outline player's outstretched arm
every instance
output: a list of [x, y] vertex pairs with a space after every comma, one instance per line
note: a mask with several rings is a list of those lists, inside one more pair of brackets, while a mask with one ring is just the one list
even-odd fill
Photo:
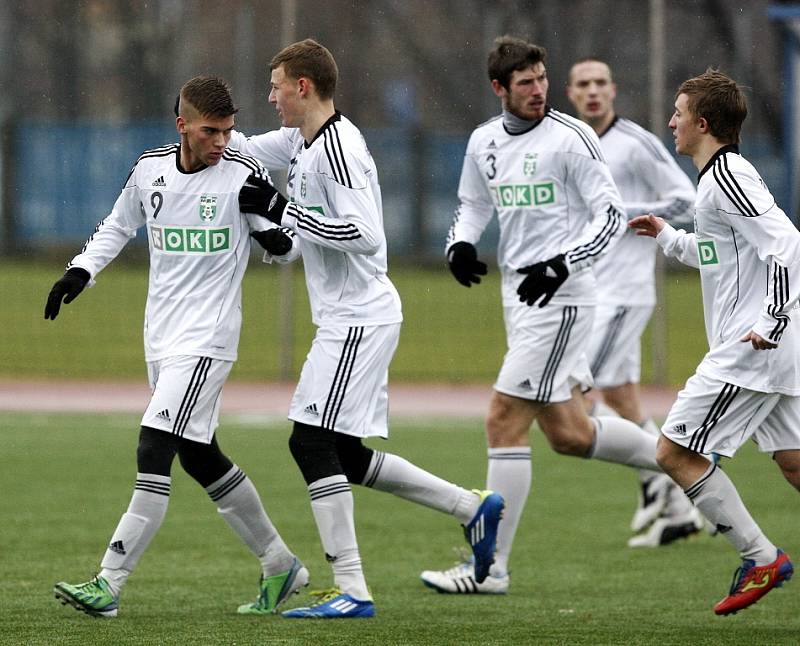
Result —
[[244, 213], [253, 213], [261, 216], [280, 226], [284, 211], [288, 203], [287, 199], [265, 178], [254, 175], [250, 175], [240, 191], [239, 196], [239, 202], [240, 210]]
[[64, 304], [69, 304], [81, 293], [91, 278], [89, 274], [85, 269], [78, 267], [71, 267], [65, 273], [52, 287], [47, 299], [44, 314], [45, 319], [55, 320], [59, 313], [62, 300]]
[[651, 237], [655, 238], [665, 226], [665, 220], [651, 213], [635, 217], [628, 222], [628, 226], [635, 230], [636, 235]]

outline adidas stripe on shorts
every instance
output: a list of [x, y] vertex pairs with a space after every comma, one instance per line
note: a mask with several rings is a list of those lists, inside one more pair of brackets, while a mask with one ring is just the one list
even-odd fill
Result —
[[750, 390], [695, 373], [687, 382], [669, 413], [661, 432], [673, 442], [699, 453], [708, 454], [714, 452], [729, 458], [751, 437], [757, 442], [760, 451], [770, 453], [781, 450], [800, 449], [800, 397], [776, 393], [764, 393]]
[[397, 323], [377, 326], [357, 326], [333, 325], [319, 328], [303, 367], [299, 382], [290, 405], [289, 419], [306, 424], [358, 437], [388, 436], [388, 368], [398, 344], [401, 324]]
[[148, 427], [169, 432], [189, 440], [209, 444], [218, 425], [222, 390], [234, 362], [195, 356], [174, 356], [147, 364], [149, 381], [152, 392], [151, 399], [140, 424]]
[[594, 323], [587, 352], [592, 377], [597, 388], [608, 388], [622, 385], [639, 383], [641, 370], [641, 338], [653, 311], [653, 305], [631, 306], [601, 305], [596, 306]]
[[494, 388], [497, 392], [538, 402], [551, 403], [567, 401], [572, 397], [572, 390], [576, 385], [586, 389], [593, 385], [586, 352], [593, 321], [594, 306], [567, 306], [550, 304], [544, 308], [523, 306], [504, 307], [504, 311], [508, 348]]

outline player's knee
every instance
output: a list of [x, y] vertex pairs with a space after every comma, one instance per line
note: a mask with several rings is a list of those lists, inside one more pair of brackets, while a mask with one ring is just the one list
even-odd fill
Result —
[[209, 444], [187, 440], [183, 439], [178, 449], [178, 454], [181, 465], [186, 473], [202, 486], [207, 487], [221, 478], [233, 467], [232, 461], [221, 451], [215, 436]]
[[364, 446], [360, 438], [349, 436], [342, 434], [336, 434], [337, 451], [339, 456], [340, 463], [349, 482], [355, 484], [362, 484], [372, 460], [373, 450]]
[[323, 478], [343, 474], [343, 469], [339, 459], [336, 443], [336, 433], [331, 431], [297, 422], [295, 422], [289, 441], [290, 451], [307, 484], [311, 483]]
[[656, 454], [656, 461], [659, 466], [665, 473], [670, 474], [674, 473], [680, 458], [680, 447], [668, 440], [664, 436], [660, 436], [657, 443]]
[[783, 451], [775, 453], [774, 458], [786, 480], [796, 489], [800, 492], [800, 451]]
[[172, 434], [153, 428], [142, 426], [140, 430], [139, 440], [137, 448], [137, 469], [139, 473], [144, 473], [169, 476], [171, 471], [171, 465], [177, 450], [177, 438]]
[[579, 457], [584, 457], [588, 455], [592, 447], [592, 443], [586, 438], [574, 433], [561, 432], [548, 435], [547, 438], [552, 449], [558, 454]]

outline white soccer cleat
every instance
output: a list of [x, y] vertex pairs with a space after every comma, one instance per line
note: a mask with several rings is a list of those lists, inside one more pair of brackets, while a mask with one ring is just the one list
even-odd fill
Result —
[[640, 484], [641, 488], [638, 505], [630, 525], [631, 530], [637, 533], [643, 530], [660, 516], [668, 502], [668, 494], [671, 487], [675, 486], [672, 480], [665, 474], [658, 474]]
[[666, 545], [680, 539], [688, 537], [701, 531], [704, 527], [704, 518], [696, 508], [692, 507], [688, 511], [675, 515], [664, 515], [656, 519], [650, 526], [646, 532], [636, 535], [628, 540], [628, 547], [657, 547]]
[[474, 563], [469, 560], [458, 564], [454, 567], [443, 571], [423, 571], [420, 576], [424, 585], [435, 590], [440, 593], [467, 594], [506, 594], [509, 586], [509, 575], [497, 576], [490, 574], [479, 584], [475, 579]]

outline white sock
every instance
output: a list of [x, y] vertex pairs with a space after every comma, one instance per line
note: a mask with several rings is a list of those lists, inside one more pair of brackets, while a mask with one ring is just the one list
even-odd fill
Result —
[[[660, 429], [652, 418], [647, 418], [639, 424], [639, 427], [646, 433], [653, 436], [657, 440], [660, 435]], [[640, 484], [650, 480], [661, 473], [660, 471], [655, 471], [647, 469], [638, 469]]]
[[355, 534], [353, 498], [349, 483], [345, 475], [336, 475], [319, 479], [308, 485], [308, 489], [312, 510], [327, 560], [332, 564], [335, 584], [340, 590], [359, 600], [371, 600], [371, 596], [367, 588]]
[[221, 478], [205, 488], [211, 500], [217, 504], [218, 512], [260, 561], [264, 576], [270, 576], [289, 570], [293, 563], [294, 557], [287, 547], [266, 513], [253, 482], [234, 464], [231, 469]]
[[589, 414], [591, 417], [604, 416], [611, 416], [609, 417], [620, 416], [617, 412], [603, 401], [599, 399], [594, 399]]
[[530, 490], [532, 477], [531, 450], [529, 446], [506, 448], [488, 448], [487, 488], [501, 494], [505, 500], [505, 506], [503, 518], [498, 527], [497, 546], [494, 563], [489, 572], [495, 576], [503, 576], [507, 574], [510, 555], [516, 531]]
[[378, 490], [388, 492], [403, 498], [455, 516], [465, 526], [477, 512], [480, 500], [474, 493], [436, 476], [416, 466], [403, 458], [393, 454], [374, 451], [371, 462], [362, 484]]
[[595, 426], [595, 434], [594, 443], [589, 453], [586, 457], [661, 472], [655, 458], [657, 438], [642, 431], [636, 424], [620, 417], [591, 418]]
[[733, 483], [723, 470], [712, 464], [699, 480], [684, 491], [705, 517], [715, 525], [721, 534], [725, 536], [743, 558], [752, 559], [758, 565], [765, 565], [777, 559], [777, 549], [766, 537], [745, 507]]
[[100, 574], [108, 583], [113, 595], [119, 596], [121, 590], [137, 563], [163, 522], [168, 506], [171, 483], [171, 476], [137, 473], [135, 488], [127, 511], [121, 518], [113, 534], [108, 547], [101, 562]]

